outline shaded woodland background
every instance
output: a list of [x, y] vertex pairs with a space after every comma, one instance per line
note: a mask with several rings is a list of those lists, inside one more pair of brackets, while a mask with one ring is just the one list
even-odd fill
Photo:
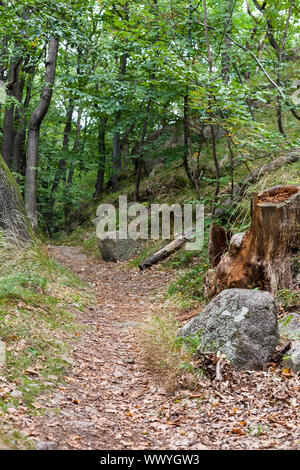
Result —
[[150, 175], [154, 165], [161, 164], [171, 173], [176, 168], [177, 185], [186, 188], [187, 201], [203, 200], [213, 218], [223, 214], [222, 195], [224, 188], [233, 202], [237, 184], [243, 176], [252, 178], [255, 169], [299, 144], [299, 119], [298, 92], [295, 83], [299, 74], [299, 9], [295, 1], [238, 1], [230, 0], [213, 2], [176, 1], [86, 1], [0, 1], [0, 28], [2, 40], [0, 55], [0, 78], [3, 97], [0, 112], [1, 149], [3, 158], [13, 173], [24, 196], [27, 211], [33, 228], [52, 236], [85, 220], [92, 200], [100, 201], [104, 190], [117, 191], [130, 182], [131, 199], [149, 202], [156, 199], [152, 183], [141, 187], [141, 182]]

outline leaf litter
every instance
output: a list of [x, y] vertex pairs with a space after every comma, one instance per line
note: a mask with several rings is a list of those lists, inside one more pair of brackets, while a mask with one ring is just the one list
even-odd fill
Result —
[[[299, 410], [300, 398], [299, 377], [288, 369], [281, 370], [278, 365], [272, 364], [264, 371], [252, 372], [237, 372], [225, 364], [222, 380], [199, 378], [196, 389], [179, 389], [170, 395], [145, 366], [136, 336], [135, 325], [141, 322], [147, 313], [159, 312], [162, 308], [162, 294], [173, 276], [170, 272], [156, 267], [142, 273], [135, 269], [131, 269], [120, 263], [102, 263], [86, 256], [76, 247], [52, 247], [53, 255], [94, 289], [97, 297], [95, 302], [91, 294], [91, 305], [83, 312], [77, 312], [77, 321], [85, 326], [79, 333], [73, 347], [73, 355], [65, 383], [50, 395], [39, 400], [44, 415], [29, 416], [25, 414], [17, 419], [33, 440], [57, 443], [58, 449], [114, 449], [118, 450], [159, 449], [300, 449]], [[11, 391], [4, 388], [3, 393]]]

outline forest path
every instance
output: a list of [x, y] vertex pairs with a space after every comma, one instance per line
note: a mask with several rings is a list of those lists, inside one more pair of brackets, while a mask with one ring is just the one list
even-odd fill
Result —
[[[200, 381], [198, 392], [181, 389], [173, 395], [168, 395], [143, 362], [135, 326], [152, 313], [160, 316], [165, 306], [163, 295], [175, 274], [157, 267], [141, 272], [136, 268], [129, 269], [123, 263], [105, 263], [91, 258], [81, 253], [79, 247], [51, 247], [51, 252], [58, 261], [77, 274], [92, 290], [91, 301], [84, 311], [77, 313], [77, 323], [85, 326], [77, 331], [78, 341], [74, 340], [70, 354], [73, 364], [65, 378], [66, 384], [55, 388], [49, 397], [40, 397], [39, 403], [45, 410], [44, 415], [24, 416], [24, 427], [29, 436], [36, 441], [49, 442], [59, 449], [144, 450], [259, 449], [300, 449], [300, 392], [299, 377], [287, 369], [276, 367], [264, 371], [240, 372], [228, 371], [228, 378], [219, 383], [215, 381]], [[176, 317], [183, 316], [176, 308], [168, 305]]]
[[47, 403], [47, 410], [45, 416], [37, 416], [30, 420], [31, 436], [38, 441], [55, 441], [60, 449], [203, 449], [199, 438], [197, 429], [193, 424], [193, 416], [185, 417], [184, 408], [180, 414], [175, 410], [178, 406], [154, 380], [150, 373], [142, 365], [135, 336], [134, 327], [149, 311], [158, 313], [162, 303], [158, 301], [170, 280], [170, 274], [155, 268], [142, 273], [135, 269], [129, 269], [119, 263], [104, 263], [90, 258], [81, 253], [79, 247], [51, 247], [51, 252], [58, 261], [69, 268], [94, 289], [97, 299], [83, 312], [78, 314], [77, 322], [89, 326], [79, 332], [79, 341], [75, 343], [72, 355], [74, 363], [66, 379], [67, 385], [55, 389]]

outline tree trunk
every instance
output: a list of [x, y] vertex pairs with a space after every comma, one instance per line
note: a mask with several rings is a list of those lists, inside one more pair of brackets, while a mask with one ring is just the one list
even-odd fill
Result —
[[22, 106], [23, 93], [25, 85], [25, 80], [24, 76], [16, 82], [16, 88], [15, 97], [20, 103], [18, 107], [16, 107], [14, 115], [14, 130], [13, 134], [12, 155], [12, 165], [11, 167], [13, 171], [17, 173], [19, 171], [21, 155], [23, 138], [23, 120], [24, 112]]
[[185, 233], [180, 235], [161, 249], [156, 252], [152, 254], [139, 264], [139, 268], [142, 270], [150, 267], [169, 257], [172, 254], [177, 251], [187, 243], [185, 242], [191, 241], [196, 237], [195, 233], [191, 230], [187, 230]]
[[28, 71], [28, 81], [26, 87], [26, 93], [24, 102], [20, 112], [18, 127], [15, 134], [13, 145], [13, 172], [19, 173], [23, 176], [25, 176], [26, 168], [26, 152], [25, 148], [26, 128], [26, 117], [31, 97], [31, 91], [36, 68], [36, 66], [32, 66]]
[[[9, 166], [12, 158], [13, 147], [14, 131], [13, 129], [14, 113], [15, 106], [12, 104], [5, 109], [3, 128], [2, 153], [2, 155], [7, 165]], [[8, 91], [8, 96], [15, 97], [18, 89], [17, 84], [19, 73], [19, 67], [22, 59], [17, 59], [10, 65], [8, 81], [9, 80], [7, 87]]]
[[[113, 163], [112, 178], [113, 190], [116, 191], [118, 184], [118, 177], [119, 171], [121, 164], [121, 146], [119, 126], [120, 124], [122, 114], [120, 109], [116, 112], [115, 119], [115, 126], [116, 130], [114, 134], [113, 141], [113, 146], [112, 165]], [[121, 57], [120, 66], [120, 80], [123, 81], [126, 72], [127, 60], [127, 53], [123, 53]], [[128, 12], [125, 16], [125, 21], [128, 21]], [[127, 2], [125, 5], [127, 6]]]
[[55, 175], [54, 181], [51, 190], [50, 200], [49, 205], [52, 217], [52, 213], [55, 201], [54, 195], [57, 190], [59, 186], [61, 179], [66, 180], [66, 161], [65, 154], [68, 150], [69, 144], [69, 139], [72, 127], [72, 120], [74, 108], [73, 98], [70, 98], [68, 107], [66, 115], [66, 121], [64, 129], [63, 140], [63, 157], [59, 160], [57, 169]]
[[[79, 147], [80, 142], [81, 124], [82, 109], [80, 106], [78, 109], [77, 121], [76, 125], [75, 138], [72, 150], [73, 158], [77, 154]], [[67, 181], [67, 186], [69, 186], [72, 184], [75, 167], [74, 161], [72, 159], [70, 166]]]
[[49, 48], [46, 63], [45, 81], [40, 100], [37, 106], [33, 112], [30, 119], [28, 129], [27, 158], [25, 192], [25, 205], [29, 220], [34, 230], [36, 230], [38, 225], [37, 202], [37, 177], [38, 155], [39, 136], [41, 123], [47, 112], [49, 107], [52, 95], [52, 87], [54, 83], [58, 46], [58, 38], [51, 36], [49, 40]]
[[[219, 192], [220, 184], [220, 172], [219, 167], [216, 150], [216, 146], [215, 125], [212, 123], [210, 123], [211, 145], [213, 160], [215, 168], [215, 177], [216, 175], [215, 189], [213, 199], [211, 206], [211, 210], [212, 218], [214, 218], [215, 214], [215, 207], [217, 200]], [[202, 0], [203, 7], [204, 23], [204, 27], [206, 42], [208, 60], [209, 68], [209, 87], [211, 87], [213, 76], [213, 61], [210, 44], [207, 17], [206, 0]], [[208, 111], [212, 110], [211, 109], [212, 96], [210, 93], [209, 98], [209, 107]]]
[[152, 254], [139, 264], [139, 268], [142, 270], [150, 267], [167, 258], [173, 253], [181, 248], [185, 244], [188, 239], [183, 235], [181, 235], [171, 242], [166, 246], [158, 251], [156, 253]]
[[121, 155], [125, 157], [122, 163], [124, 168], [127, 168], [128, 164], [129, 148], [129, 138], [133, 131], [135, 127], [136, 123], [136, 119], [134, 118], [131, 124], [126, 130], [124, 133], [120, 142], [120, 149]]
[[105, 133], [106, 129], [106, 125], [108, 118], [104, 116], [100, 121], [98, 136], [98, 145], [99, 161], [99, 165], [97, 174], [97, 178], [95, 186], [95, 192], [93, 196], [94, 198], [98, 198], [102, 194], [104, 187], [105, 165], [106, 160]]
[[280, 289], [289, 289], [300, 283], [300, 268], [299, 264], [300, 244], [300, 185], [284, 185], [270, 188], [253, 196], [251, 208], [251, 227], [247, 232], [234, 235], [231, 239], [228, 252], [221, 259], [215, 270], [209, 270], [205, 282], [205, 289], [208, 297], [212, 297], [224, 289], [233, 288], [253, 288], [257, 287], [275, 294]]
[[4, 120], [3, 125], [3, 131], [2, 150], [2, 154], [6, 163], [9, 165], [11, 160], [13, 143], [13, 123], [14, 107], [12, 104], [10, 107], [5, 110]]
[[[15, 40], [14, 47], [14, 58], [10, 64], [8, 76], [8, 81], [7, 85], [8, 95], [17, 98], [19, 87], [20, 64], [24, 61], [24, 47], [21, 42]], [[13, 144], [15, 132], [13, 127], [14, 123], [14, 115], [15, 105], [13, 104], [8, 108], [6, 108], [4, 122], [2, 148], [2, 155], [8, 166], [10, 165], [13, 153]], [[23, 20], [28, 20], [30, 15], [30, 11], [26, 5], [24, 5], [23, 10], [20, 16]], [[29, 60], [29, 55], [26, 53], [25, 65], [27, 65]], [[26, 38], [26, 33], [23, 27], [20, 32], [23, 32], [24, 38]]]
[[[112, 180], [113, 190], [115, 191], [117, 190], [118, 182], [118, 177], [120, 162], [120, 134], [118, 130], [114, 133], [113, 140], [113, 145], [112, 166]], [[121, 117], [121, 111], [117, 110], [119, 111], [116, 112], [115, 123], [116, 128], [118, 127]]]
[[[228, 36], [224, 35], [224, 49], [222, 53], [221, 60], [221, 64], [222, 66], [221, 71], [223, 79], [225, 84], [228, 85], [230, 80], [230, 67], [231, 63], [230, 56], [231, 42]], [[224, 32], [226, 32], [230, 35], [232, 32], [232, 18], [233, 12], [235, 5], [232, 0], [226, 0], [224, 3]]]
[[[134, 201], [139, 201], [140, 197], [139, 195], [139, 191], [142, 173], [143, 156], [145, 139], [148, 125], [150, 110], [152, 101], [151, 97], [147, 104], [145, 117], [142, 132], [140, 144], [140, 150], [137, 161], [136, 176], [136, 180], [134, 196]], [[153, 72], [151, 79], [153, 80], [154, 76]], [[151, 94], [152, 89], [152, 85], [150, 91]]]
[[183, 123], [184, 140], [183, 157], [183, 162], [186, 173], [188, 178], [194, 186], [194, 182], [189, 165], [188, 159], [189, 153], [189, 143], [190, 139], [189, 124], [189, 107], [188, 103], [189, 97], [189, 88], [187, 85], [186, 89], [186, 93], [184, 97], [184, 102]]
[[231, 230], [226, 231], [223, 227], [215, 225], [214, 220], [210, 226], [209, 237], [209, 242], [208, 247], [210, 263], [211, 267], [216, 267], [219, 263], [223, 254], [227, 251], [229, 243], [231, 236]]

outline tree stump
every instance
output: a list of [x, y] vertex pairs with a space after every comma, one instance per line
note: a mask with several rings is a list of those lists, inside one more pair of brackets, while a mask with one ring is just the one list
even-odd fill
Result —
[[247, 232], [234, 235], [231, 239], [227, 253], [222, 256], [216, 268], [208, 271], [205, 281], [205, 292], [209, 299], [225, 289], [232, 288], [258, 288], [269, 291], [274, 295], [279, 289], [296, 287], [300, 282], [300, 185], [283, 185], [270, 188], [253, 196], [251, 203], [251, 226]]
[[215, 268], [219, 263], [223, 254], [227, 251], [229, 245], [229, 241], [232, 235], [231, 230], [227, 230], [227, 233], [224, 228], [220, 226], [216, 226], [213, 221], [210, 228], [209, 237], [209, 242], [208, 246], [210, 265]]

